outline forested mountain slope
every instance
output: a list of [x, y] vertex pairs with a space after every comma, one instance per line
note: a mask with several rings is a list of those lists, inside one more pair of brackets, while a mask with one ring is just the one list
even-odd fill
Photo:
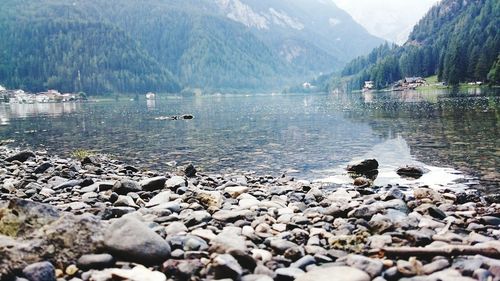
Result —
[[496, 0], [444, 0], [439, 4], [432, 8], [424, 18], [416, 25], [407, 42], [401, 47], [384, 45], [375, 49], [367, 56], [354, 59], [343, 70], [341, 79], [335, 78], [331, 86], [346, 85], [351, 89], [360, 89], [364, 81], [373, 80], [377, 88], [383, 88], [400, 79], [410, 76], [425, 76], [438, 75], [439, 80], [451, 84], [472, 81], [486, 81], [499, 84], [499, 70], [500, 36], [499, 32], [500, 20], [500, 2]]
[[65, 91], [84, 91], [92, 94], [112, 92], [177, 91], [182, 88], [235, 89], [271, 89], [334, 69], [339, 69], [349, 60], [368, 51], [383, 41], [370, 35], [344, 12], [331, 3], [320, 0], [275, 0], [269, 1], [245, 0], [84, 0], [3, 0], [0, 18], [0, 83], [10, 88], [22, 88], [32, 91], [49, 88], [55, 88]]

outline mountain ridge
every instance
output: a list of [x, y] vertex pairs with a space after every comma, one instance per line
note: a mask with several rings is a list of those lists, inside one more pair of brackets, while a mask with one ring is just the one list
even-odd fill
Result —
[[[322, 5], [322, 0], [311, 2], [299, 0], [286, 1], [276, 0], [268, 2], [249, 0], [219, 0], [215, 2], [205, 0], [167, 1], [151, 0], [141, 1], [93, 0], [68, 2], [64, 0], [5, 0], [6, 13], [0, 15], [0, 25], [10, 42], [0, 43], [1, 48], [13, 51], [13, 45], [27, 55], [23, 58], [4, 51], [3, 56], [17, 58], [0, 62], [0, 83], [13, 88], [22, 87], [32, 90], [56, 85], [65, 91], [87, 91], [92, 94], [125, 91], [127, 87], [125, 80], [135, 81], [143, 76], [140, 70], [125, 71], [129, 66], [118, 60], [134, 52], [133, 64], [148, 65], [143, 77], [150, 77], [151, 90], [162, 91], [176, 91], [183, 87], [211, 89], [277, 89], [294, 81], [303, 80], [322, 72], [339, 68], [352, 57], [368, 51], [369, 47], [378, 45], [382, 40], [371, 36], [345, 13], [331, 4], [328, 11], [321, 13], [322, 25], [326, 25], [324, 18], [337, 12], [342, 15], [345, 22], [331, 22], [338, 27], [325, 27], [316, 33], [309, 31], [316, 28], [311, 11], [306, 11], [309, 6]], [[78, 66], [60, 59], [77, 49], [67, 40], [74, 40], [73, 35], [53, 37], [61, 42], [61, 48], [45, 54], [47, 61], [27, 61], [31, 53], [36, 53], [47, 46], [28, 46], [24, 43], [29, 41], [30, 29], [6, 28], [11, 24], [28, 26], [37, 20], [54, 35], [60, 33], [62, 26], [52, 24], [59, 21], [63, 25], [73, 23], [81, 25], [100, 24], [103, 29], [109, 28], [109, 33], [94, 30], [97, 34], [87, 34], [88, 38], [77, 38], [89, 44], [100, 44], [92, 41], [98, 38], [106, 42], [99, 51], [103, 53], [108, 45], [116, 52], [116, 56], [103, 57], [84, 47], [81, 59], [72, 54], [76, 61], [90, 61], [99, 56], [101, 63], [95, 73], [84, 72], [85, 79], [94, 81], [90, 87], [77, 86], [72, 80], [78, 79]], [[269, 30], [254, 28], [241, 22], [245, 15], [266, 20], [267, 25], [274, 27]], [[58, 83], [48, 83], [50, 78], [56, 79], [63, 71], [53, 71], [57, 68], [69, 68], [72, 75], [67, 75]], [[121, 49], [113, 44], [114, 37], [126, 36], [130, 42]], [[41, 70], [24, 77], [22, 69], [31, 66]], [[130, 87], [128, 91], [139, 93], [147, 89], [143, 86]], [[352, 42], [345, 37], [348, 28], [355, 30]], [[101, 75], [98, 80], [86, 76]], [[240, 15], [234, 11], [233, 7], [239, 7]], [[118, 80], [115, 73], [122, 73]], [[44, 44], [50, 44], [44, 40], [38, 40]]]

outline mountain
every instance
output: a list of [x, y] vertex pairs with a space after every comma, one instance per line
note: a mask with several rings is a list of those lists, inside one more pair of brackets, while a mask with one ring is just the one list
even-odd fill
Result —
[[35, 91], [51, 88], [67, 91], [84, 91], [90, 94], [102, 94], [112, 92], [132, 92], [139, 93], [147, 91], [170, 92], [184, 88], [223, 89], [275, 89], [292, 82], [301, 81], [323, 72], [339, 69], [352, 58], [364, 54], [384, 41], [369, 34], [345, 12], [327, 0], [272, 0], [268, 1], [248, 0], [75, 0], [3, 0], [0, 21], [0, 83], [9, 87]]
[[344, 86], [351, 89], [360, 89], [364, 81], [373, 80], [377, 88], [387, 87], [393, 82], [408, 76], [425, 76], [437, 75], [439, 80], [454, 85], [462, 82], [477, 81], [487, 81], [494, 84], [499, 84], [498, 75], [498, 70], [500, 51], [500, 35], [498, 27], [500, 23], [500, 2], [495, 0], [442, 0], [440, 4], [432, 8], [427, 14], [414, 28], [407, 41], [402, 47], [385, 45], [374, 49], [368, 56], [356, 58], [345, 66], [342, 72], [342, 77], [333, 79], [331, 87]]

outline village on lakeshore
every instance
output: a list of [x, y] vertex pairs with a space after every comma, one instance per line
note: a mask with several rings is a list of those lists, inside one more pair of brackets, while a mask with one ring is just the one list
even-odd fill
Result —
[[7, 89], [0, 84], [0, 103], [17, 103], [22, 104], [45, 103], [53, 103], [68, 102], [83, 101], [88, 99], [85, 93], [61, 93], [57, 90], [48, 90], [44, 92], [30, 93], [20, 89], [12, 90]]
[[[391, 91], [395, 91], [416, 90], [417, 88], [430, 87], [447, 87], [448, 85], [444, 82], [432, 81], [428, 78], [416, 77], [405, 77], [405, 78], [394, 83], [389, 87], [384, 90]], [[371, 81], [365, 81], [362, 90], [364, 92], [374, 90], [376, 90], [375, 82], [370, 80]], [[469, 86], [481, 86], [484, 84], [481, 80], [476, 82], [470, 82], [466, 84]]]

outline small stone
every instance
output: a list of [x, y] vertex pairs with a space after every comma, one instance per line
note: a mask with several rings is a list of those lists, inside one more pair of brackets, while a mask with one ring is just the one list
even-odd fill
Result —
[[236, 198], [242, 194], [248, 192], [250, 188], [246, 186], [229, 186], [224, 189], [224, 191], [227, 193], [233, 198]]
[[70, 276], [71, 276], [75, 275], [78, 271], [79, 270], [77, 266], [73, 264], [74, 265], [70, 265], [66, 268], [65, 273]]
[[398, 260], [397, 263], [397, 268], [400, 273], [405, 276], [412, 276], [416, 275], [420, 272], [422, 271], [422, 263], [414, 258], [410, 258], [410, 260], [408, 261], [402, 260]]
[[222, 254], [214, 258], [212, 265], [215, 279], [229, 278], [233, 280], [236, 280], [240, 278], [243, 272], [242, 268], [234, 257], [228, 254]]
[[34, 170], [35, 175], [36, 174], [40, 174], [43, 173], [51, 167], [54, 166], [49, 162], [45, 162], [41, 164]]
[[159, 205], [165, 203], [169, 202], [171, 197], [172, 196], [171, 191], [163, 191], [156, 195], [152, 198], [150, 200], [146, 205], [146, 207], [151, 207]]
[[482, 216], [480, 220], [483, 224], [496, 226], [500, 226], [500, 219], [499, 217], [491, 216]]
[[28, 280], [33, 281], [56, 281], [55, 269], [53, 265], [49, 262], [38, 262], [40, 263], [35, 263], [29, 265], [23, 269], [23, 274]]
[[353, 267], [341, 266], [329, 266], [327, 267], [322, 267], [316, 268], [304, 274], [297, 277], [294, 281], [333, 281], [331, 280], [340, 281], [370, 281], [371, 279], [369, 275], [363, 271]]
[[123, 179], [121, 180], [116, 182], [113, 187], [113, 191], [120, 195], [125, 195], [130, 192], [138, 192], [142, 190], [140, 185], [136, 182], [131, 180]]
[[444, 220], [447, 216], [443, 211], [438, 208], [434, 206], [432, 206], [428, 208], [428, 213], [433, 217], [442, 220]]
[[291, 267], [287, 268], [279, 268], [275, 270], [276, 276], [275, 281], [292, 281], [296, 280], [299, 276], [304, 275], [304, 271], [298, 268], [294, 267]]
[[367, 178], [363, 177], [357, 177], [354, 181], [354, 183], [353, 183], [355, 186], [366, 187], [371, 185], [370, 181]]
[[308, 265], [314, 264], [316, 263], [316, 259], [312, 256], [310, 255], [306, 255], [296, 261], [290, 265], [290, 267], [301, 268], [299, 269], [305, 270]]
[[440, 259], [428, 264], [427, 264], [422, 267], [422, 272], [427, 275], [429, 275], [433, 273], [444, 269], [450, 266], [450, 264], [448, 260], [444, 259]]
[[82, 270], [97, 269], [101, 269], [108, 268], [113, 266], [115, 262], [114, 257], [109, 254], [87, 254], [89, 255], [84, 255], [79, 258], [77, 262], [77, 267], [81, 268]]
[[179, 222], [172, 222], [165, 228], [167, 235], [176, 235], [182, 233], [186, 233], [188, 230], [186, 226], [183, 223]]

